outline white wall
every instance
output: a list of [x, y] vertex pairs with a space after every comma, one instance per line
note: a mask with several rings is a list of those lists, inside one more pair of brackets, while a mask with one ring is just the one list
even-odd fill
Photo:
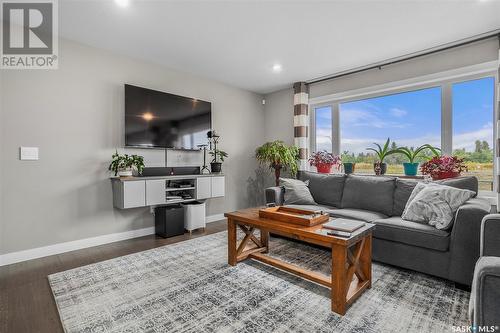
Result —
[[[148, 209], [113, 210], [111, 186], [106, 169], [114, 149], [123, 145], [124, 82], [154, 89], [211, 101], [213, 110], [213, 126], [222, 136], [220, 148], [228, 152], [229, 157], [222, 167], [226, 177], [226, 198], [209, 201], [207, 214], [211, 215], [248, 206], [247, 180], [254, 174], [256, 163], [253, 157], [254, 149], [264, 142], [264, 113], [260, 95], [208, 80], [117, 55], [66, 40], [61, 40], [59, 70], [47, 70], [1, 71], [0, 136], [0, 196], [3, 200], [0, 209], [0, 225], [3, 229], [0, 250], [1, 254], [70, 241], [153, 226], [153, 219]], [[23, 145], [40, 147], [40, 161], [19, 161], [18, 148]]]
[[[372, 70], [316, 84], [310, 85], [310, 97], [312, 98], [386, 83], [403, 80], [486, 62], [498, 60], [498, 40], [494, 38], [489, 40], [483, 41], [427, 56], [388, 66], [381, 69]], [[265, 107], [266, 139], [270, 140], [279, 139], [289, 143], [293, 143], [293, 89], [291, 88], [265, 95], [266, 103]], [[292, 122], [292, 127], [289, 127], [290, 122]]]
[[264, 108], [265, 112], [265, 127], [266, 141], [283, 140], [286, 144], [291, 145], [294, 143], [293, 132], [293, 89], [290, 88], [265, 96], [266, 103]]

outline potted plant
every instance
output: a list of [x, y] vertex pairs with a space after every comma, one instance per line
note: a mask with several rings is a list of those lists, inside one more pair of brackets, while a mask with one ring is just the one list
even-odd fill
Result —
[[439, 148], [432, 146], [428, 144], [423, 145], [416, 148], [400, 147], [396, 148], [396, 152], [404, 155], [408, 158], [408, 162], [403, 163], [404, 171], [405, 175], [410, 176], [415, 176], [418, 170], [419, 162], [415, 162], [415, 159], [418, 158], [421, 153], [429, 149], [435, 156], [439, 156], [439, 151], [438, 153]]
[[255, 156], [259, 163], [268, 165], [270, 169], [273, 169], [275, 174], [275, 182], [276, 186], [279, 186], [279, 179], [282, 170], [289, 170], [292, 176], [295, 176], [298, 170], [297, 161], [299, 158], [299, 151], [297, 147], [285, 145], [283, 141], [276, 140], [272, 142], [268, 142], [257, 148]]
[[228, 158], [228, 154], [222, 150], [218, 149], [218, 145], [220, 138], [220, 136], [213, 130], [212, 130], [207, 133], [207, 138], [209, 139], [210, 143], [211, 150], [209, 153], [212, 157], [213, 158], [210, 164], [211, 166], [211, 172], [214, 173], [220, 173], [222, 168], [222, 163], [227, 156]]
[[383, 175], [386, 173], [387, 169], [387, 165], [388, 164], [384, 163], [384, 159], [388, 156], [397, 152], [397, 150], [395, 149], [390, 149], [390, 139], [389, 137], [383, 146], [382, 146], [377, 143], [372, 143], [378, 148], [365, 148], [368, 150], [375, 152], [378, 158], [378, 161], [374, 163], [374, 170], [376, 174], [380, 174]]
[[328, 152], [325, 150], [317, 152], [313, 152], [308, 161], [310, 165], [316, 167], [318, 173], [330, 173], [332, 166], [341, 164], [341, 160], [339, 156]]
[[211, 172], [214, 173], [219, 173], [221, 172], [222, 162], [224, 162], [224, 158], [228, 157], [227, 153], [223, 151], [218, 149], [215, 149], [209, 152], [209, 153], [213, 158], [210, 164], [211, 166]]
[[133, 176], [135, 170], [138, 174], [142, 174], [144, 167], [144, 161], [142, 156], [134, 155], [127, 155], [129, 154], [120, 155], [116, 150], [112, 157], [112, 161], [109, 166], [107, 170], [113, 171], [115, 176], [126, 177]]
[[355, 159], [354, 155], [349, 154], [349, 152], [348, 151], [344, 151], [341, 158], [344, 171], [345, 174], [350, 174], [355, 172]]
[[456, 156], [435, 156], [430, 160], [422, 164], [420, 169], [422, 174], [431, 176], [433, 180], [437, 180], [441, 179], [452, 178], [460, 176], [461, 172], [468, 170], [465, 164], [463, 159], [459, 158]]

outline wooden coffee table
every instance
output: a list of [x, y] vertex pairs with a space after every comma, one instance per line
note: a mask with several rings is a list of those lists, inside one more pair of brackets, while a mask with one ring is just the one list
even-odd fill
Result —
[[[259, 217], [258, 208], [251, 208], [224, 214], [228, 221], [228, 263], [233, 266], [248, 258], [254, 259], [323, 285], [331, 289], [331, 310], [341, 315], [345, 315], [347, 306], [351, 305], [366, 289], [371, 287], [371, 249], [373, 224], [368, 223], [363, 227], [355, 231], [350, 238], [343, 238], [327, 235], [327, 230], [322, 228], [322, 225], [307, 227]], [[331, 248], [332, 262], [332, 275], [328, 276], [315, 272], [307, 270], [275, 258], [266, 255], [269, 249], [269, 233], [276, 234], [329, 248]], [[238, 246], [237, 243], [237, 227], [246, 234]], [[256, 229], [260, 230], [260, 239], [253, 234]]]

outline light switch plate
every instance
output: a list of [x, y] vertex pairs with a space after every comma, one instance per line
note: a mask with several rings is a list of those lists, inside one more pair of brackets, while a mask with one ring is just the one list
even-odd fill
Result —
[[38, 160], [39, 158], [39, 148], [37, 147], [20, 147], [20, 160]]

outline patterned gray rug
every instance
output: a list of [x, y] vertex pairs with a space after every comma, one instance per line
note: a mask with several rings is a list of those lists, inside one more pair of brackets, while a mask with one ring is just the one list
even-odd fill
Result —
[[[364, 293], [342, 317], [330, 312], [329, 289], [301, 279], [255, 261], [248, 260], [233, 267], [227, 265], [226, 231], [215, 234], [50, 275], [49, 280], [59, 311], [62, 324], [66, 332], [371, 332], [451, 332], [453, 325], [466, 325], [466, 315], [469, 293], [455, 288], [451, 283], [424, 275], [374, 263], [372, 288]], [[271, 255], [328, 274], [330, 270], [329, 251], [315, 248], [278, 238], [271, 238]]]

